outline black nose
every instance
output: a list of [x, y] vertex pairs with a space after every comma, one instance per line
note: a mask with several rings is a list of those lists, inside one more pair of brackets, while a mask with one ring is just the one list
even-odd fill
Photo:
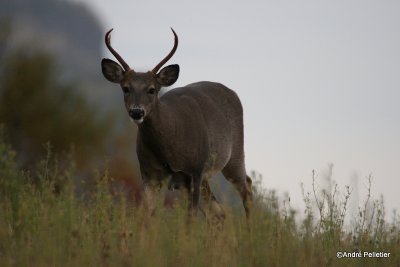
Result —
[[139, 119], [143, 118], [144, 114], [144, 110], [140, 108], [134, 108], [129, 110], [129, 116], [135, 120], [141, 120]]

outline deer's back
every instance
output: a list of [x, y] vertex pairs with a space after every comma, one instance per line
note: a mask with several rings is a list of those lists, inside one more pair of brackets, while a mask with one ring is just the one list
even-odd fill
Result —
[[[239, 98], [235, 92], [227, 87], [219, 83], [209, 82], [201, 82], [193, 83], [184, 87], [176, 88], [167, 92], [161, 97], [161, 101], [177, 108], [191, 108], [193, 111], [202, 112], [205, 118], [211, 119], [215, 116], [212, 115], [224, 114], [226, 119], [233, 117], [242, 116], [242, 107]], [[211, 111], [218, 112], [218, 114], [210, 114]]]
[[[194, 161], [201, 162], [212, 165], [212, 169], [221, 169], [229, 160], [234, 146], [237, 146], [236, 151], [243, 151], [243, 115], [242, 106], [236, 93], [222, 84], [210, 82], [198, 82], [179, 88], [174, 89], [164, 94], [160, 100], [163, 104], [167, 105], [175, 120], [177, 125], [175, 140], [173, 145], [180, 154], [183, 151], [188, 152], [185, 158], [193, 158]], [[186, 140], [182, 143], [180, 140]]]

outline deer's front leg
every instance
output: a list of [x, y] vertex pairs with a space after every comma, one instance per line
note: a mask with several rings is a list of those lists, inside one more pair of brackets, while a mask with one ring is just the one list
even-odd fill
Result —
[[[162, 163], [158, 160], [154, 153], [140, 142], [137, 142], [137, 153], [140, 165], [140, 170], [142, 178], [143, 188], [143, 203], [146, 209], [153, 213], [155, 209], [154, 195], [161, 190], [162, 183], [163, 179], [167, 179], [169, 175]], [[137, 140], [140, 140], [139, 136]]]
[[142, 202], [144, 206], [145, 210], [152, 214], [155, 212], [155, 202], [154, 198], [157, 192], [159, 192], [162, 184], [156, 181], [158, 180], [152, 179], [142, 173], [143, 189]]
[[200, 204], [201, 189], [201, 185], [202, 177], [200, 176], [192, 176], [191, 179], [191, 181], [189, 189], [189, 207], [191, 215], [196, 216], [198, 213], [199, 208]]

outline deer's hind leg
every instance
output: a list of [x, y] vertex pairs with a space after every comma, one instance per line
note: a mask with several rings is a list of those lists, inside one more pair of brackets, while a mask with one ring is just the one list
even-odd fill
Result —
[[210, 187], [207, 179], [202, 180], [201, 191], [201, 199], [206, 207], [207, 208], [207, 212], [208, 214], [206, 215], [207, 219], [211, 224], [216, 225], [221, 225], [221, 228], [224, 223], [226, 215], [223, 207], [219, 202], [213, 193]]
[[[224, 221], [225, 217], [225, 212], [222, 206], [218, 201], [212, 191], [206, 178], [203, 178], [201, 182], [200, 189], [199, 205], [199, 209], [201, 209], [205, 216], [210, 218], [211, 220], [220, 221]], [[189, 198], [190, 202], [194, 200], [192, 199], [193, 195], [192, 194], [194, 189], [192, 186], [192, 180], [190, 176], [183, 173], [174, 173], [170, 181], [168, 186], [170, 190], [179, 189], [183, 189], [183, 188], [187, 190], [189, 194]], [[207, 211], [202, 210], [203, 206]], [[191, 203], [191, 207], [193, 207], [193, 203]], [[207, 216], [209, 212], [210, 216]]]
[[201, 188], [202, 176], [192, 176], [182, 172], [173, 173], [168, 185], [168, 190], [172, 190], [179, 189], [177, 190], [185, 189], [188, 195], [189, 205], [189, 210], [192, 215], [197, 215], [198, 210], [200, 209]]
[[244, 165], [244, 161], [235, 161], [231, 159], [222, 171], [222, 172], [226, 179], [232, 183], [239, 193], [241, 197], [246, 214], [246, 217], [249, 218], [252, 205], [253, 198], [252, 191], [252, 182], [251, 178], [247, 176]]

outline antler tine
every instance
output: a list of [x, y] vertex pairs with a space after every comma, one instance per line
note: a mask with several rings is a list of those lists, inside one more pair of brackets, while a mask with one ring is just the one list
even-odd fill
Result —
[[112, 48], [111, 43], [111, 31], [113, 31], [113, 28], [106, 33], [105, 38], [105, 42], [107, 47], [114, 56], [119, 62], [121, 64], [125, 71], [131, 70], [129, 66], [119, 54]]
[[161, 67], [173, 56], [177, 48], [178, 44], [178, 37], [175, 31], [174, 31], [172, 27], [171, 29], [174, 35], [174, 45], [172, 49], [168, 55], [151, 71], [155, 74], [156, 74]]

